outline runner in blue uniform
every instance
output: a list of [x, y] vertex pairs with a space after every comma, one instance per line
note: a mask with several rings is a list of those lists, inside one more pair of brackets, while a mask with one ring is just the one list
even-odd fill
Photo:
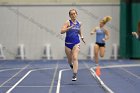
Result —
[[77, 11], [75, 9], [71, 9], [69, 12], [69, 14], [70, 20], [67, 20], [63, 26], [62, 26], [61, 30], [61, 34], [62, 34], [66, 33], [65, 44], [65, 52], [67, 56], [68, 62], [70, 66], [73, 70], [73, 74], [72, 81], [76, 81], [77, 79], [78, 63], [78, 55], [80, 48], [80, 41], [79, 36], [80, 36], [82, 41], [83, 41], [85, 44], [84, 39], [81, 32], [81, 24], [80, 22], [76, 20], [77, 16]]
[[94, 45], [94, 55], [96, 66], [98, 66], [98, 54], [100, 54], [100, 57], [104, 57], [105, 51], [105, 43], [109, 38], [109, 32], [104, 26], [106, 23], [112, 19], [110, 16], [107, 16], [103, 18], [100, 22], [99, 26], [95, 27], [91, 32], [90, 34], [92, 35], [96, 33], [96, 43]]

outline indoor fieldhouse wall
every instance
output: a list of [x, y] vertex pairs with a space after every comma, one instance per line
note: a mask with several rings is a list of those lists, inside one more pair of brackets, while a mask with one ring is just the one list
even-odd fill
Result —
[[18, 44], [24, 44], [25, 46], [27, 59], [39, 59], [42, 57], [43, 53], [43, 48], [45, 44], [51, 44], [52, 53], [53, 59], [61, 59], [65, 56], [64, 49], [64, 36], [66, 35], [61, 35], [60, 32], [61, 27], [68, 18], [69, 20], [68, 12], [71, 8], [75, 8], [78, 12], [78, 20], [82, 22], [82, 32], [85, 38], [86, 44], [81, 43], [81, 51], [79, 57], [79, 59], [86, 59], [89, 53], [89, 46], [90, 44], [95, 42], [95, 36], [90, 36], [90, 33], [91, 29], [99, 24], [99, 20], [103, 17], [109, 15], [113, 17], [112, 21], [108, 23], [106, 27], [110, 30], [111, 35], [110, 39], [106, 44], [106, 54], [104, 58], [105, 59], [110, 59], [110, 58], [112, 51], [112, 44], [114, 43], [119, 44], [119, 18], [120, 20], [119, 13], [119, 6], [120, 5], [116, 4], [111, 5], [111, 4], [106, 5], [102, 4], [95, 4], [91, 5], [41, 5], [21, 5], [23, 6], [16, 5], [10, 6], [8, 5], [4, 6], [0, 6], [0, 44], [1, 44], [5, 47], [4, 54], [5, 55], [7, 59], [14, 59], [17, 53], [17, 48]]
[[21, 5], [30, 5], [28, 4], [32, 5], [37, 4], [35, 5], [42, 4], [65, 4], [63, 3], [68, 4], [73, 4], [78, 3], [76, 4], [80, 3], [85, 4], [86, 3], [91, 4], [95, 3], [93, 4], [98, 4], [96, 3], [101, 4], [119, 4], [120, 2], [120, 0], [0, 0], [0, 4], [7, 3], [5, 4], [14, 5], [12, 4], [18, 5], [16, 4]]

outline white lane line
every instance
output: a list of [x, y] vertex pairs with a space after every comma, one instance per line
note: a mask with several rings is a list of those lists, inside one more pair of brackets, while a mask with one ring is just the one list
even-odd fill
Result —
[[36, 71], [43, 70], [54, 69], [56, 68], [40, 68], [38, 69], [34, 69], [31, 71]]
[[52, 93], [53, 85], [54, 87], [54, 82], [58, 68], [58, 62], [54, 73], [53, 78], [51, 82], [51, 87], [50, 85], [49, 93]]
[[139, 79], [140, 79], [140, 76], [137, 75], [123, 68], [120, 68], [123, 70], [133, 76]]
[[37, 69], [28, 71], [17, 83], [14, 83], [16, 84], [12, 86], [6, 93], [10, 93], [16, 86], [17, 88], [17, 85], [25, 79], [31, 72], [40, 70], [53, 69], [55, 68], [43, 68], [41, 69]]
[[[126, 67], [139, 67], [140, 65], [140, 64], [125, 64], [121, 65], [116, 65], [104, 66], [99, 67], [104, 69], [105, 68], [120, 68], [126, 72], [139, 79], [140, 79], [140, 76], [137, 75], [123, 68]], [[92, 67], [92, 68], [96, 69], [93, 67]]]
[[57, 86], [56, 93], [59, 93], [60, 91], [60, 86], [62, 74], [63, 71], [72, 70], [70, 69], [62, 69], [64, 70], [60, 70], [59, 73], [58, 81]]
[[[15, 86], [18, 88], [50, 88], [52, 86]], [[91, 86], [95, 87], [93, 86], [98, 86], [100, 85], [91, 84], [87, 85], [89, 84], [85, 85], [77, 85], [75, 86], [84, 87], [93, 87]], [[8, 88], [12, 86], [10, 86], [3, 86], [3, 88]], [[56, 88], [58, 86], [53, 86], [53, 88]], [[64, 85], [60, 87], [66, 87]]]
[[11, 70], [9, 71], [14, 70], [23, 69], [21, 68], [13, 68], [9, 69], [4, 69], [0, 70], [0, 72], [7, 71]]
[[[139, 67], [140, 65], [140, 64], [124, 64], [122, 65], [116, 65], [104, 66], [100, 66], [100, 68], [121, 68], [127, 72], [128, 73], [138, 78], [139, 80], [140, 77], [135, 75], [135, 74], [132, 73], [122, 68], [125, 67]], [[98, 77], [93, 69], [95, 69], [95, 67], [93, 67], [89, 70], [91, 70], [94, 77], [97, 78], [97, 81], [98, 79], [99, 83], [103, 85], [103, 87], [109, 91], [109, 93], [115, 93], [113, 91], [106, 86], [103, 82], [104, 81], [100, 81], [101, 79]]]
[[116, 65], [104, 66], [100, 66], [100, 68], [112, 68], [125, 67], [139, 67], [140, 65], [140, 64], [125, 64], [121, 65]]
[[25, 67], [21, 68], [21, 70], [19, 71], [10, 78], [1, 84], [0, 87], [1, 87], [9, 81], [15, 77], [25, 69], [30, 65], [26, 65]]
[[93, 76], [98, 82], [107, 93], [114, 93], [108, 86], [104, 84], [104, 82], [100, 79], [101, 78], [97, 76], [95, 71], [91, 68], [90, 71], [91, 69], [91, 73]]
[[105, 92], [110, 93], [114, 93], [108, 86], [104, 84], [104, 82], [100, 79], [101, 78], [97, 76], [95, 70], [94, 72], [93, 68], [91, 68], [89, 69], [89, 67], [86, 63], [84, 63], [86, 67], [90, 70], [90, 71], [92, 75], [95, 79], [96, 81], [97, 79], [97, 81], [102, 87], [105, 91]]
[[[14, 70], [18, 70], [23, 68], [12, 68], [10, 69], [6, 69], [0, 70], [0, 72], [9, 71]], [[33, 71], [39, 70], [52, 69], [56, 69], [54, 68], [40, 68], [42, 69], [38, 68], [37, 69], [33, 69]]]
[[[15, 86], [18, 88], [46, 88], [44, 87], [48, 88], [51, 86]], [[6, 87], [8, 88], [13, 86], [3, 86], [3, 88], [7, 88]], [[56, 87], [55, 85], [54, 87]]]
[[31, 70], [27, 72], [17, 83], [14, 83], [16, 84], [12, 86], [6, 93], [10, 93], [16, 86], [28, 76], [32, 71], [33, 70]]

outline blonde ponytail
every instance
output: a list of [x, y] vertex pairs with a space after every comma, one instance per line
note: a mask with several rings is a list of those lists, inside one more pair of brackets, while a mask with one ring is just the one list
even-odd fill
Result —
[[112, 20], [112, 17], [110, 16], [106, 16], [100, 21], [103, 22], [105, 24], [111, 20]]

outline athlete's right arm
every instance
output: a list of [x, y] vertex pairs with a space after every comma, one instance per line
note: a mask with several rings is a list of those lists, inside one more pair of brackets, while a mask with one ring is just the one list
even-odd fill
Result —
[[68, 19], [62, 27], [61, 30], [61, 34], [63, 34], [69, 30], [69, 29], [73, 27], [74, 26], [70, 26], [70, 23]]
[[95, 26], [95, 29], [94, 27], [90, 33], [90, 35], [94, 35], [96, 31], [97, 26], [96, 28]]

